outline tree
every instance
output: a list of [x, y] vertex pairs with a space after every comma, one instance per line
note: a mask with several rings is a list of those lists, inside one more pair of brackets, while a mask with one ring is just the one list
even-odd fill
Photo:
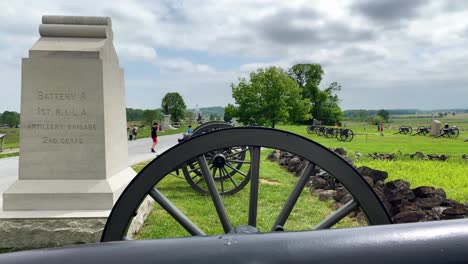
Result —
[[224, 108], [224, 116], [223, 118], [225, 122], [229, 122], [237, 115], [236, 113], [236, 109], [234, 105], [230, 104]]
[[190, 110], [186, 111], [185, 112], [185, 118], [189, 119], [188, 120], [188, 123], [191, 124], [193, 120], [195, 120], [196, 119], [195, 114], [193, 111], [188, 111]]
[[331, 83], [329, 87], [322, 91], [319, 88], [324, 73], [320, 64], [297, 64], [288, 70], [288, 75], [295, 80], [298, 85], [302, 90], [302, 96], [308, 100], [311, 106], [310, 112], [312, 117], [316, 119], [321, 120], [326, 124], [333, 124], [341, 121], [343, 117], [343, 113], [338, 104], [340, 100], [335, 93], [341, 90], [341, 86], [336, 82]]
[[382, 109], [378, 111], [377, 114], [378, 116], [382, 117], [383, 120], [388, 123], [389, 119], [389, 112], [383, 109]]
[[234, 117], [238, 117], [240, 122], [246, 124], [250, 124], [254, 123], [260, 125], [268, 124], [273, 128], [280, 122], [294, 122], [310, 118], [310, 107], [308, 101], [302, 98], [301, 91], [295, 81], [289, 77], [285, 71], [277, 67], [271, 67], [264, 69], [259, 69], [255, 72], [251, 72], [249, 81], [241, 77], [237, 85], [231, 84], [234, 99], [238, 107], [233, 111], [232, 107], [228, 105], [227, 110], [229, 116], [231, 110]]
[[184, 117], [184, 114], [186, 109], [186, 105], [182, 97], [179, 93], [175, 92], [171, 93], [167, 93], [164, 97], [162, 101], [162, 107], [163, 111], [166, 115], [170, 114], [171, 116], [172, 121], [177, 122]]
[[379, 125], [383, 123], [384, 121], [384, 119], [379, 115], [375, 115], [370, 117], [369, 118], [368, 122], [374, 125]]
[[154, 121], [160, 121], [163, 119], [163, 115], [161, 109], [157, 109], [153, 110], [147, 109], [148, 110], [143, 110], [143, 115], [142, 113], [144, 123], [150, 126], [152, 125]]
[[6, 124], [10, 127], [16, 127], [18, 126], [20, 121], [20, 117], [19, 113], [15, 112], [5, 111], [0, 115], [1, 119], [0, 120], [0, 124]]

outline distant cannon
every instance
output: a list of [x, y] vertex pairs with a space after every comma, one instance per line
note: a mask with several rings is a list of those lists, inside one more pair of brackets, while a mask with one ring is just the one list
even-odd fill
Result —
[[412, 127], [408, 126], [401, 126], [398, 131], [399, 132], [395, 133], [395, 135], [398, 134], [402, 134], [407, 135], [412, 133]]
[[422, 126], [421, 126], [417, 128], [416, 133], [411, 136], [421, 135], [425, 136], [430, 133], [430, 128]]
[[448, 127], [450, 128], [445, 127], [440, 130], [440, 134], [437, 136], [435, 137], [437, 138], [441, 137], [456, 138], [459, 136], [459, 129], [457, 127], [453, 126], [454, 127]]

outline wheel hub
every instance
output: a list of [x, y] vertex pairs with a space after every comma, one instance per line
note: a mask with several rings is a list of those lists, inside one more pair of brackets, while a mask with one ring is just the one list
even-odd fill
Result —
[[252, 234], [257, 233], [259, 232], [257, 228], [249, 225], [240, 225], [232, 229], [229, 233], [232, 234]]
[[213, 159], [213, 166], [217, 168], [222, 168], [226, 163], [226, 159], [223, 154], [216, 154]]

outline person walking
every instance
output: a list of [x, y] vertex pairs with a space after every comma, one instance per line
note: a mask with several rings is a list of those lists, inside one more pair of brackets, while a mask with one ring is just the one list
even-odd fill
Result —
[[158, 142], [157, 138], [157, 134], [159, 131], [159, 124], [156, 122], [154, 122], [152, 127], [151, 130], [152, 145], [151, 150], [152, 153], [156, 153], [155, 148]]
[[138, 129], [136, 125], [134, 125], [132, 129], [133, 140], [136, 140], [137, 134]]

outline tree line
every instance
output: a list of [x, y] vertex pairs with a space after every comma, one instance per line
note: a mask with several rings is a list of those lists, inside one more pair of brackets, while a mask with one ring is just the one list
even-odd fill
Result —
[[260, 68], [250, 73], [249, 79], [244, 78], [240, 78], [238, 84], [231, 84], [232, 94], [236, 105], [230, 104], [225, 108], [225, 121], [229, 121], [233, 118], [237, 118], [241, 122], [245, 124], [267, 125], [274, 128], [279, 123], [310, 123], [312, 119], [321, 120], [323, 124], [330, 125], [341, 122], [343, 118], [343, 113], [339, 105], [340, 99], [336, 93], [341, 90], [341, 86], [336, 82], [331, 83], [328, 87], [322, 90], [319, 87], [322, 81], [324, 72], [320, 64], [297, 64], [286, 70], [279, 67]]
[[160, 122], [164, 119], [164, 115], [170, 115], [173, 122], [178, 122], [185, 117], [195, 119], [194, 114], [186, 111], [186, 105], [181, 95], [175, 91], [171, 93], [167, 93], [163, 98], [161, 104], [161, 108], [153, 109], [140, 109], [126, 108], [126, 113], [127, 121], [143, 121], [145, 124], [150, 125], [155, 121]]
[[7, 125], [5, 126], [12, 127], [18, 127], [18, 126], [20, 122], [20, 114], [16, 112], [12, 111], [5, 111], [2, 113], [0, 113], [0, 126]]

